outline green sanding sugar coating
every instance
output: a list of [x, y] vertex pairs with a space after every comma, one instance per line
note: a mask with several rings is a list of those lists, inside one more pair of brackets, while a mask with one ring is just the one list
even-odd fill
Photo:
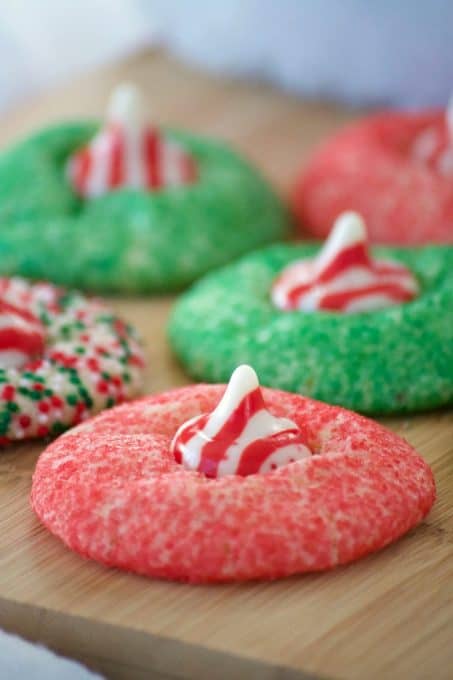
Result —
[[173, 312], [169, 328], [170, 343], [192, 377], [212, 382], [226, 382], [238, 364], [247, 363], [254, 367], [264, 385], [306, 395], [355, 410], [378, 414], [416, 411], [453, 403], [453, 246], [432, 246], [416, 249], [375, 248], [373, 255], [402, 262], [414, 272], [421, 286], [421, 295], [412, 302], [372, 312], [349, 314], [322, 312], [281, 311], [275, 308], [270, 300], [271, 283], [282, 268], [295, 259], [314, 256], [320, 247], [314, 244], [288, 245], [273, 246], [245, 257], [235, 263], [205, 277], [180, 298]]
[[0, 271], [3, 275], [20, 274], [26, 277], [51, 280], [56, 283], [107, 292], [160, 292], [174, 290], [186, 285], [205, 273], [259, 246], [276, 240], [285, 235], [288, 227], [287, 214], [280, 201], [259, 174], [232, 151], [216, 142], [195, 137], [186, 133], [167, 131], [168, 137], [178, 141], [195, 157], [199, 171], [198, 179], [194, 184], [152, 192], [124, 189], [85, 202], [75, 195], [68, 183], [65, 170], [68, 157], [90, 139], [97, 130], [96, 124], [84, 122], [54, 126], [44, 130], [0, 155]]

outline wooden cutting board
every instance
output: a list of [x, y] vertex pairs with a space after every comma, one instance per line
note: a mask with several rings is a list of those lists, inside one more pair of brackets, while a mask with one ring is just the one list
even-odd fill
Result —
[[[408, 439], [432, 465], [437, 479], [439, 500], [426, 522], [393, 546], [350, 566], [325, 573], [271, 583], [200, 587], [154, 581], [100, 567], [70, 552], [39, 525], [28, 505], [31, 475], [42, 445], [22, 444], [0, 453], [0, 626], [79, 659], [111, 678], [165, 678], [281, 680], [318, 676], [332, 678], [452, 678], [453, 669], [453, 416], [445, 411], [423, 416], [385, 420], [388, 426]], [[285, 194], [296, 169], [314, 143], [352, 117], [350, 113], [326, 106], [301, 103], [265, 87], [218, 81], [178, 66], [158, 53], [143, 53], [124, 63], [95, 74], [38, 101], [1, 122], [0, 140], [3, 144], [41, 124], [66, 116], [100, 114], [110, 89], [120, 79], [132, 79], [142, 85], [157, 120], [216, 135], [236, 144]], [[171, 299], [114, 300], [114, 307], [138, 327], [146, 340], [149, 363], [146, 388], [151, 393], [187, 382], [165, 345], [165, 326]]]

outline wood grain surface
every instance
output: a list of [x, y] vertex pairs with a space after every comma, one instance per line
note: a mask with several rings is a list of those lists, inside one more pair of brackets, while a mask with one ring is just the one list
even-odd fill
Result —
[[[240, 678], [284, 680], [317, 676], [332, 678], [453, 678], [453, 417], [445, 411], [411, 418], [385, 420], [388, 426], [408, 439], [433, 466], [438, 486], [438, 502], [425, 523], [394, 545], [355, 564], [323, 574], [292, 578], [272, 583], [198, 587], [155, 581], [103, 568], [70, 552], [39, 525], [28, 505], [31, 475], [42, 444], [13, 446], [0, 454], [0, 626], [78, 658], [111, 678], [193, 678], [203, 680]], [[182, 67], [158, 53], [143, 53], [123, 63], [94, 74], [42, 98], [1, 121], [1, 145], [38, 126], [63, 117], [101, 113], [109, 90], [121, 79], [134, 80], [142, 86], [157, 121], [181, 125], [228, 140], [253, 160], [284, 194], [296, 170], [314, 143], [352, 117], [352, 113], [323, 105], [305, 104], [263, 86], [219, 81]], [[188, 382], [165, 345], [165, 326], [172, 299], [114, 299], [113, 306], [139, 328], [145, 340], [149, 362], [146, 387], [150, 393]]]

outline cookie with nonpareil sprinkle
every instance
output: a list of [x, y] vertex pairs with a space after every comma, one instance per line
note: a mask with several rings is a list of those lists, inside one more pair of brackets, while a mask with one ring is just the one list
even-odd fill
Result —
[[107, 565], [149, 576], [197, 583], [279, 578], [294, 574], [323, 570], [356, 560], [391, 543], [422, 521], [434, 502], [435, 486], [430, 468], [409, 444], [380, 425], [354, 413], [297, 395], [270, 389], [260, 389], [256, 375], [249, 365], [238, 367], [227, 385], [194, 385], [153, 396], [110, 410], [58, 438], [39, 458], [33, 479], [31, 503], [41, 522], [73, 551]]
[[415, 411], [453, 404], [453, 246], [429, 246], [417, 248], [369, 248], [365, 224], [357, 214], [347, 213], [339, 218], [324, 245], [309, 243], [276, 245], [254, 253], [204, 278], [177, 301], [169, 325], [169, 342], [189, 374], [200, 381], [219, 382], [227, 380], [234, 367], [241, 363], [253, 363], [264, 385], [299, 393], [359, 411], [377, 414]]
[[54, 436], [94, 414], [139, 394], [142, 383], [144, 361], [141, 346], [134, 329], [120, 319], [101, 301], [87, 298], [78, 293], [65, 291], [47, 283], [31, 283], [19, 278], [0, 278], [0, 446], [30, 438]]
[[81, 121], [61, 123], [40, 131], [0, 155], [0, 273], [7, 275], [19, 274], [31, 278], [45, 278], [62, 285], [96, 291], [163, 292], [181, 288], [208, 271], [226, 263], [246, 252], [284, 236], [288, 228], [287, 211], [259, 172], [222, 143], [183, 132], [154, 127], [150, 124], [138, 92], [131, 86], [121, 86], [113, 94], [105, 123]]

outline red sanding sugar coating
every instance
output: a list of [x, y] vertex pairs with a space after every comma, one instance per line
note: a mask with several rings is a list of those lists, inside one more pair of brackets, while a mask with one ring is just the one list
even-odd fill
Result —
[[290, 418], [302, 429], [313, 455], [266, 474], [211, 479], [196, 471], [185, 470], [170, 453], [170, 443], [178, 427], [190, 418], [214, 410], [226, 387], [199, 385], [179, 389], [114, 408], [64, 434], [46, 449], [38, 461], [33, 480], [31, 503], [42, 523], [76, 552], [105, 564], [154, 577], [194, 582], [215, 582], [252, 579], [271, 579], [302, 572], [322, 570], [357, 559], [392, 542], [421, 521], [434, 503], [435, 487], [430, 468], [408, 443], [369, 419], [301, 396], [264, 388], [266, 406], [274, 416]]
[[378, 243], [399, 244], [453, 243], [453, 155], [448, 138], [445, 111], [420, 114], [388, 113], [372, 116], [346, 128], [323, 144], [314, 154], [296, 182], [292, 201], [301, 229], [310, 231], [318, 237], [326, 237], [336, 217], [345, 210], [354, 210], [360, 213], [366, 222], [371, 240]]

